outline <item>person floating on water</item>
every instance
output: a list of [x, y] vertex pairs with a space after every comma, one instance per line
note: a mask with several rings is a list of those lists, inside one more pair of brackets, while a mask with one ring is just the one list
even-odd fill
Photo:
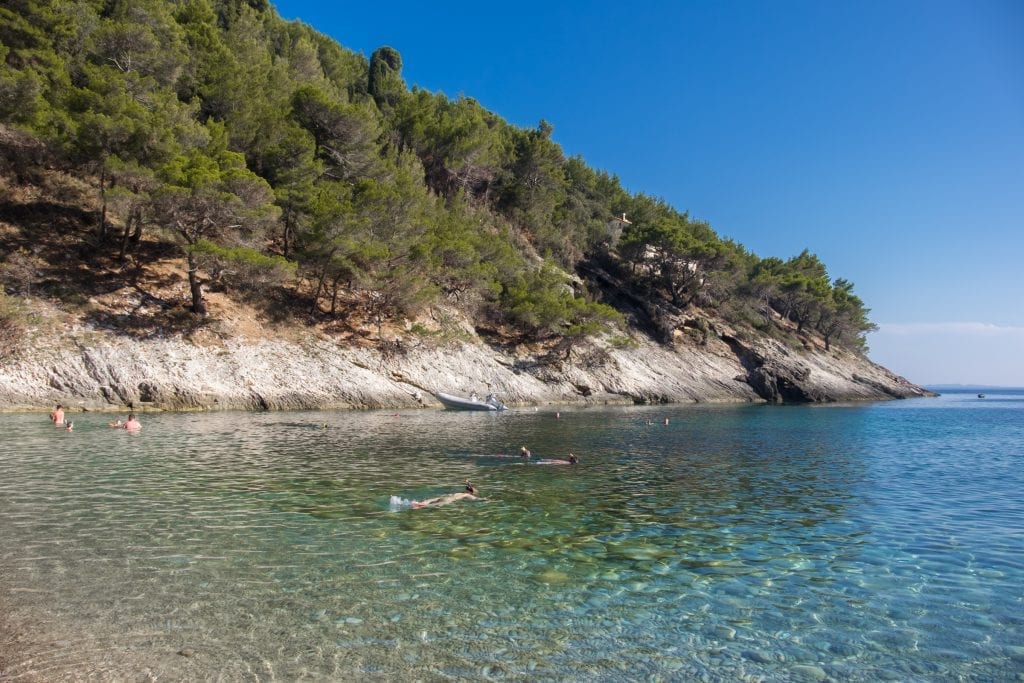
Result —
[[51, 421], [56, 425], [64, 425], [64, 410], [62, 404], [57, 404], [54, 410], [50, 413], [49, 417]]
[[420, 501], [411, 501], [411, 508], [419, 508], [431, 506], [439, 506], [462, 500], [474, 501], [479, 500], [476, 487], [468, 480], [466, 480], [465, 487], [462, 492], [448, 494]]
[[531, 453], [529, 449], [524, 445], [520, 448], [520, 456], [524, 459], [531, 459]]

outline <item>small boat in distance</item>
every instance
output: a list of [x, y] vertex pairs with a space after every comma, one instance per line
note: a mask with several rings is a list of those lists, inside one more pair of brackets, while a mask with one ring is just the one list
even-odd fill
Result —
[[434, 392], [434, 396], [448, 409], [455, 410], [480, 411], [502, 411], [508, 408], [492, 394], [488, 394], [484, 400], [480, 400], [474, 393], [470, 398], [461, 397], [441, 392]]

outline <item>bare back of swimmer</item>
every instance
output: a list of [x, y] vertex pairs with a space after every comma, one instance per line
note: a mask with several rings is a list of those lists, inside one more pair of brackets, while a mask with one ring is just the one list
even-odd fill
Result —
[[477, 489], [467, 480], [465, 490], [461, 492], [448, 494], [441, 496], [420, 501], [411, 501], [411, 508], [417, 508], [446, 505], [461, 500], [477, 501], [481, 499], [476, 495]]
[[411, 502], [411, 507], [418, 508], [433, 506], [439, 506], [444, 505], [461, 500], [467, 500], [474, 501], [481, 498], [468, 493], [460, 492], [424, 500]]

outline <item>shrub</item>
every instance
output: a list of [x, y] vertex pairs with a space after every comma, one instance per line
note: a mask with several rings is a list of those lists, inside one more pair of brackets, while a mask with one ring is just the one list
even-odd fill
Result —
[[280, 256], [268, 256], [248, 247], [223, 247], [206, 240], [200, 240], [189, 248], [203, 268], [215, 279], [247, 290], [258, 291], [269, 285], [278, 284], [295, 274], [297, 264]]
[[562, 275], [554, 268], [544, 266], [539, 270], [517, 275], [511, 283], [506, 284], [500, 299], [503, 311], [511, 323], [530, 335], [547, 336], [568, 336], [581, 337], [598, 332], [607, 324], [621, 325], [623, 316], [611, 307], [576, 297]]

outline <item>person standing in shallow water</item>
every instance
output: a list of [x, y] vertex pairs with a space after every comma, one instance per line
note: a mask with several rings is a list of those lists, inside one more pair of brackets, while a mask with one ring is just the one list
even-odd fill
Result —
[[49, 417], [51, 421], [56, 425], [64, 425], [64, 410], [62, 404], [57, 404], [54, 410], [50, 413]]
[[127, 419], [123, 425], [123, 429], [130, 431], [137, 431], [141, 430], [142, 426], [138, 421], [134, 413], [130, 413]]

